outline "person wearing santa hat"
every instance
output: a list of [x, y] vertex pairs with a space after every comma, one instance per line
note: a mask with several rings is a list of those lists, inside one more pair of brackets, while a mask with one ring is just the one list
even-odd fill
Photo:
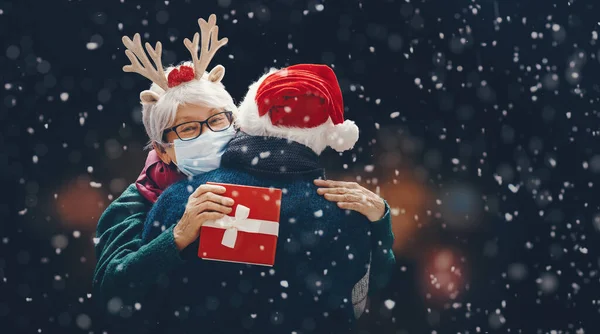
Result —
[[[352, 121], [344, 120], [342, 94], [334, 73], [328, 66], [304, 64], [270, 71], [253, 84], [238, 109], [236, 124], [239, 130], [222, 155], [220, 168], [172, 185], [159, 198], [149, 213], [144, 227], [143, 242], [148, 243], [160, 238], [174, 226], [181, 226], [182, 230], [198, 231], [202, 224], [190, 219], [204, 213], [192, 210], [210, 192], [221, 192], [220, 186], [205, 184], [213, 182], [283, 189], [277, 253], [273, 270], [267, 270], [263, 267], [201, 260], [197, 256], [198, 243], [197, 238], [180, 254], [187, 263], [166, 275], [169, 285], [156, 287], [151, 294], [160, 299], [160, 303], [146, 303], [145, 307], [151, 309], [152, 323], [165, 332], [186, 332], [193, 329], [209, 332], [288, 332], [341, 333], [353, 330], [357, 304], [364, 303], [367, 288], [359, 283], [368, 279], [371, 254], [384, 266], [393, 265], [394, 259], [391, 250], [393, 236], [389, 222], [389, 209], [384, 201], [354, 183], [326, 181], [324, 171], [319, 162], [319, 156], [328, 146], [340, 152], [352, 149], [358, 139], [358, 128]], [[372, 207], [380, 207], [382, 212], [371, 218], [359, 212], [370, 212]], [[223, 199], [219, 199], [210, 204], [217, 208], [224, 205]]]
[[[203, 60], [202, 53], [199, 59], [166, 69], [162, 78], [160, 68], [140, 68], [148, 65], [150, 59], [143, 59], [140, 37], [136, 36], [133, 40], [123, 38], [133, 64], [124, 70], [137, 72], [154, 81], [151, 89], [139, 94], [143, 107], [143, 121], [153, 149], [149, 154], [145, 166], [136, 183], [132, 185], [106, 209], [98, 223], [96, 243], [96, 253], [98, 261], [94, 275], [94, 289], [96, 298], [104, 306], [111, 301], [123, 304], [119, 314], [127, 314], [135, 309], [134, 304], [140, 301], [147, 292], [150, 285], [162, 275], [182, 264], [180, 251], [197, 238], [200, 221], [195, 221], [197, 229], [183, 229], [185, 222], [172, 228], [172, 234], [165, 234], [143, 246], [141, 242], [141, 232], [146, 213], [164, 190], [172, 184], [189, 176], [197, 175], [218, 167], [225, 146], [234, 135], [232, 122], [237, 110], [230, 95], [221, 83], [225, 69], [219, 65], [209, 72], [203, 70], [208, 64], [205, 58], [201, 70], [194, 65]], [[353, 295], [353, 301], [358, 306], [357, 314], [361, 314], [366, 298], [366, 287], [373, 291], [386, 284], [394, 261], [391, 247], [393, 236], [389, 239], [389, 210], [378, 196], [354, 183], [317, 180], [316, 184], [323, 188], [318, 191], [328, 200], [341, 202], [339, 206], [360, 212], [373, 222], [372, 234], [375, 238], [388, 240], [381, 245], [374, 245], [369, 284], [369, 274], [356, 285], [360, 293]], [[204, 120], [203, 140], [208, 138], [211, 149], [198, 141], [180, 140], [190, 129], [180, 129], [192, 119]], [[199, 19], [199, 25], [209, 26], [205, 29], [216, 41], [216, 19], [213, 14], [208, 22]], [[146, 47], [154, 61], [159, 66], [160, 43], [156, 48]], [[210, 49], [202, 50], [212, 56], [217, 49], [227, 42], [224, 38]], [[192, 52], [198, 40], [196, 36], [193, 42], [186, 40], [186, 45]], [[348, 199], [365, 199], [358, 201], [342, 201], [342, 195], [334, 193], [343, 191]], [[209, 193], [219, 198], [219, 189], [210, 189]], [[141, 59], [142, 64], [136, 63], [132, 57]], [[202, 77], [194, 75], [203, 72]]]

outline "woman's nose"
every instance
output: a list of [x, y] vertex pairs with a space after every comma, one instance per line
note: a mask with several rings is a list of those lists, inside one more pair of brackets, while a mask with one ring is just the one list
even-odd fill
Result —
[[201, 132], [199, 133], [203, 134], [207, 132], [211, 131], [207, 123], [203, 123], [201, 126]]

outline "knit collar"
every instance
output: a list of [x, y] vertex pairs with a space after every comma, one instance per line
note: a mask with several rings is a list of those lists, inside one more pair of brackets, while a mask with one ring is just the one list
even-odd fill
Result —
[[240, 130], [230, 142], [222, 157], [221, 164], [223, 168], [241, 169], [254, 174], [261, 174], [270, 177], [295, 178], [313, 178], [324, 177], [324, 169], [319, 166], [319, 157], [313, 150], [306, 146], [289, 140], [274, 137], [252, 136], [241, 131]]

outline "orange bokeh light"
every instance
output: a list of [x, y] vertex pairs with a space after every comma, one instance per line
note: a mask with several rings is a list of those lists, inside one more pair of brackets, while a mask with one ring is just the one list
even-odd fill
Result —
[[392, 228], [395, 236], [394, 249], [396, 253], [402, 252], [404, 256], [415, 257], [422, 248], [422, 244], [418, 235], [419, 227], [426, 225], [429, 220], [427, 213], [428, 204], [431, 196], [427, 188], [412, 177], [409, 171], [398, 171], [396, 177], [392, 180], [384, 180], [381, 184], [381, 194], [386, 200], [392, 210]]
[[106, 206], [104, 199], [105, 195], [101, 189], [91, 187], [89, 176], [83, 175], [68, 182], [59, 189], [55, 201], [55, 207], [59, 220], [63, 226], [85, 230], [95, 230], [98, 219]]

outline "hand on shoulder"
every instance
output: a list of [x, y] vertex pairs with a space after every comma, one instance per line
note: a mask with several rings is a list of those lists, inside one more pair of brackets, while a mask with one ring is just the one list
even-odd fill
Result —
[[354, 182], [347, 182], [317, 179], [313, 182], [318, 187], [317, 193], [332, 202], [336, 202], [339, 208], [356, 211], [362, 214], [372, 222], [377, 221], [384, 217], [386, 208], [384, 200], [376, 194]]

